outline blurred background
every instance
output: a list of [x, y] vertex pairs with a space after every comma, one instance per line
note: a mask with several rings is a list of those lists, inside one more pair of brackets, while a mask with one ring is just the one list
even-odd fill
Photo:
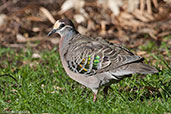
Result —
[[[110, 40], [115, 43], [120, 43], [127, 44], [128, 47], [133, 48], [137, 47], [142, 44], [149, 40], [156, 42], [159, 46], [165, 36], [171, 35], [171, 16], [171, 0], [35, 0], [0, 0], [0, 42], [1, 46], [6, 47], [16, 47], [14, 48], [22, 47], [29, 42], [29, 46], [33, 47], [53, 49], [50, 47], [59, 42], [51, 39], [46, 39], [48, 33], [51, 29], [55, 21], [61, 18], [69, 18], [73, 21], [77, 28], [80, 33], [85, 34], [91, 36], [101, 36], [106, 39]], [[41, 41], [41, 43], [36, 45], [32, 45], [34, 41]], [[168, 44], [171, 44], [171, 40], [168, 40]], [[44, 46], [44, 41], [46, 43]]]

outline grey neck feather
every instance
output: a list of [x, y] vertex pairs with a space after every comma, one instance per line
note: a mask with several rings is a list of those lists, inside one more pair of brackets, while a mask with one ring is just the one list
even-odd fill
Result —
[[63, 55], [67, 50], [69, 46], [69, 42], [74, 39], [74, 35], [78, 34], [78, 32], [74, 30], [69, 30], [71, 31], [63, 32], [64, 33], [60, 34], [61, 38], [60, 47], [60, 53]]

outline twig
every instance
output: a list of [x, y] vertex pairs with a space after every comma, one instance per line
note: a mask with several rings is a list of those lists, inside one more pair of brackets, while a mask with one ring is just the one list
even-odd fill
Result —
[[53, 25], [55, 22], [55, 20], [51, 13], [45, 8], [44, 7], [40, 7], [40, 11], [42, 11], [44, 15], [48, 18], [48, 19]]
[[152, 0], [148, 0], [146, 1], [147, 7], [147, 12], [150, 14], [152, 14], [151, 1]]
[[145, 5], [144, 0], [140, 0], [140, 8], [142, 14], [144, 11]]
[[16, 84], [17, 82], [16, 78], [15, 78], [10, 74], [2, 74], [4, 75], [0, 75], [0, 77], [2, 77], [6, 76], [11, 77], [14, 81], [15, 79]]
[[159, 7], [158, 6], [158, 1], [156, 0], [152, 0], [155, 8]]

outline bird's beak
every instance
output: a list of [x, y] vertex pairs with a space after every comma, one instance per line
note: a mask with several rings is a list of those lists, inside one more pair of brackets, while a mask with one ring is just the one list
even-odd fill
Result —
[[48, 37], [49, 36], [56, 32], [57, 30], [58, 29], [54, 29], [48, 33]]

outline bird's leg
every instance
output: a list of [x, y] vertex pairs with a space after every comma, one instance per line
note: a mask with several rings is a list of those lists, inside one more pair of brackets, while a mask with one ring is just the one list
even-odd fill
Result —
[[94, 94], [92, 95], [94, 95], [93, 100], [94, 103], [97, 99], [97, 97], [98, 89], [92, 89], [92, 90]]
[[108, 89], [112, 87], [109, 86], [105, 86], [105, 88], [103, 90], [105, 98], [108, 93]]
[[96, 95], [98, 94], [94, 93], [93, 102], [95, 102], [97, 98]]

